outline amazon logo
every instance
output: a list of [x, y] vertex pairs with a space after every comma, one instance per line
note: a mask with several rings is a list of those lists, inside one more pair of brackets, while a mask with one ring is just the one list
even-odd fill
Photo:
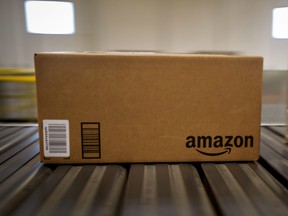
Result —
[[[186, 139], [186, 148], [191, 148], [195, 149], [198, 153], [208, 156], [219, 156], [225, 154], [230, 154], [233, 148], [239, 148], [246, 147], [244, 148], [253, 147], [254, 143], [254, 137], [250, 135], [248, 136], [222, 136], [218, 135], [220, 136], [188, 136]], [[212, 152], [211, 149], [214, 149]], [[215, 151], [216, 148], [217, 151]]]

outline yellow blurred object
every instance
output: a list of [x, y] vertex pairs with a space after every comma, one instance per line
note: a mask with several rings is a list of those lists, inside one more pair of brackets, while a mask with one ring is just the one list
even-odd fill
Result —
[[0, 121], [36, 121], [36, 95], [35, 76], [34, 69], [20, 68], [0, 68]]
[[0, 68], [0, 75], [7, 75], [16, 74], [14, 75], [19, 74], [34, 74], [35, 72], [33, 68]]
[[10, 76], [12, 75], [8, 76], [1, 76], [0, 74], [0, 82], [35, 82], [35, 76]]
[[0, 68], [0, 82], [35, 82], [35, 80], [34, 69], [30, 68]]

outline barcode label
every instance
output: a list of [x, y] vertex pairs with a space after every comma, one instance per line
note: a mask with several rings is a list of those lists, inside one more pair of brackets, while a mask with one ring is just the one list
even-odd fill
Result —
[[47, 157], [68, 157], [70, 156], [70, 152], [69, 131], [69, 121], [67, 120], [43, 120], [43, 124], [44, 152], [44, 156]]
[[82, 156], [84, 159], [93, 158], [101, 158], [101, 154], [100, 135], [100, 123], [91, 122], [88, 123], [81, 123], [81, 129], [82, 149]]

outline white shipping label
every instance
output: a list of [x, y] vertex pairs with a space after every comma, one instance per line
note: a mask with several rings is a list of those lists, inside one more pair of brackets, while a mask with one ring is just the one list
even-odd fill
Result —
[[43, 120], [43, 135], [44, 153], [44, 157], [70, 157], [70, 150], [69, 129], [69, 121], [67, 120]]

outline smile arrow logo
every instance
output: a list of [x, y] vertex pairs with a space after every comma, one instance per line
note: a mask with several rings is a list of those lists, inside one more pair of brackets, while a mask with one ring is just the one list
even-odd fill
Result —
[[225, 148], [225, 150], [223, 152], [211, 153], [206, 152], [202, 151], [201, 151], [198, 149], [196, 149], [196, 151], [204, 155], [211, 156], [218, 156], [226, 153], [229, 154], [230, 154], [231, 150], [231, 148]]

